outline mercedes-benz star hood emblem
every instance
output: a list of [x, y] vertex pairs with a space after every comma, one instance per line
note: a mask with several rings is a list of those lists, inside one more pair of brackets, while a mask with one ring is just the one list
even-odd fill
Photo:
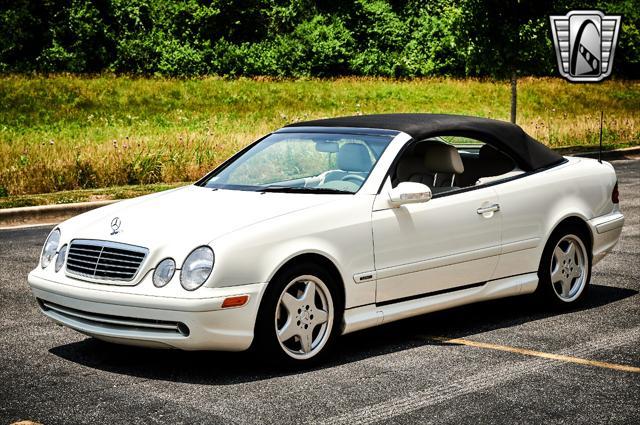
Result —
[[116, 217], [112, 219], [111, 223], [111, 227], [112, 231], [111, 235], [117, 234], [119, 231], [121, 224], [121, 219], [118, 217]]

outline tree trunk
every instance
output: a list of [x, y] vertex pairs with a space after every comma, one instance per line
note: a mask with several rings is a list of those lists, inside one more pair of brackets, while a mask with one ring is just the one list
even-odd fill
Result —
[[516, 123], [517, 100], [517, 76], [515, 71], [512, 71], [511, 78], [511, 115], [510, 119], [511, 123]]

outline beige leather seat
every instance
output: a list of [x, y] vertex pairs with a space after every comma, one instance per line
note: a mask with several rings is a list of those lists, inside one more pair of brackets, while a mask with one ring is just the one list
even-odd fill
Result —
[[364, 179], [368, 174], [372, 166], [372, 160], [368, 150], [364, 145], [357, 143], [345, 143], [340, 148], [337, 154], [337, 165], [339, 169], [329, 172], [325, 177], [325, 182], [341, 180], [350, 175], [359, 176]]
[[455, 147], [444, 143], [436, 142], [425, 142], [419, 144], [411, 151], [406, 154], [399, 162], [396, 169], [397, 182], [408, 181], [417, 182], [425, 184], [430, 187], [434, 194], [452, 190], [459, 188], [455, 184], [456, 175], [464, 173], [464, 167], [460, 155]]
[[397, 166], [396, 170], [397, 182], [415, 182], [424, 184], [429, 186], [433, 185], [434, 177], [433, 173], [428, 173], [424, 163], [424, 155], [410, 154], [402, 157]]
[[[456, 175], [464, 173], [464, 166], [460, 155], [455, 147], [444, 143], [430, 143], [425, 146], [424, 153], [424, 163], [427, 170], [435, 174], [434, 184], [431, 188], [433, 193], [439, 193], [459, 188], [455, 184]], [[444, 180], [438, 178], [438, 176], [444, 174], [448, 177]]]

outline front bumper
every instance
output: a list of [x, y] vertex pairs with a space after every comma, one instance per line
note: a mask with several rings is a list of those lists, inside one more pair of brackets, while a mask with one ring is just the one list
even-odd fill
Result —
[[624, 223], [624, 215], [617, 210], [609, 214], [597, 217], [588, 221], [593, 239], [593, 244], [592, 248], [593, 260], [594, 265], [604, 258], [613, 248], [617, 243], [620, 237]]
[[[117, 343], [153, 347], [175, 348], [187, 350], [206, 350], [239, 351], [247, 349], [252, 344], [255, 322], [260, 301], [267, 284], [261, 283], [221, 288], [209, 288], [206, 298], [186, 298], [162, 297], [115, 291], [111, 288], [103, 291], [98, 289], [65, 284], [41, 277], [31, 272], [28, 281], [43, 313], [56, 322], [90, 336]], [[224, 298], [236, 295], [249, 295], [249, 300], [242, 307], [221, 309]]]

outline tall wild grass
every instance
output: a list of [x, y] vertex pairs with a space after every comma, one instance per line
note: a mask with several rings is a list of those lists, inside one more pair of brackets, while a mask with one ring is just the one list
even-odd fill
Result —
[[[43, 193], [62, 190], [145, 183], [188, 181], [197, 179], [239, 149], [264, 134], [293, 121], [332, 116], [392, 112], [434, 112], [467, 114], [508, 120], [510, 88], [507, 82], [446, 79], [424, 79], [404, 80], [357, 78], [286, 80], [237, 79], [208, 78], [185, 80], [104, 76], [84, 77], [63, 75], [29, 76], [0, 76], [0, 194]], [[519, 81], [518, 122], [532, 135], [549, 146], [596, 145], [599, 125], [599, 110], [605, 111], [604, 139], [607, 145], [637, 144], [640, 140], [640, 81], [609, 81], [599, 84], [572, 84], [559, 79], [526, 78]]]

